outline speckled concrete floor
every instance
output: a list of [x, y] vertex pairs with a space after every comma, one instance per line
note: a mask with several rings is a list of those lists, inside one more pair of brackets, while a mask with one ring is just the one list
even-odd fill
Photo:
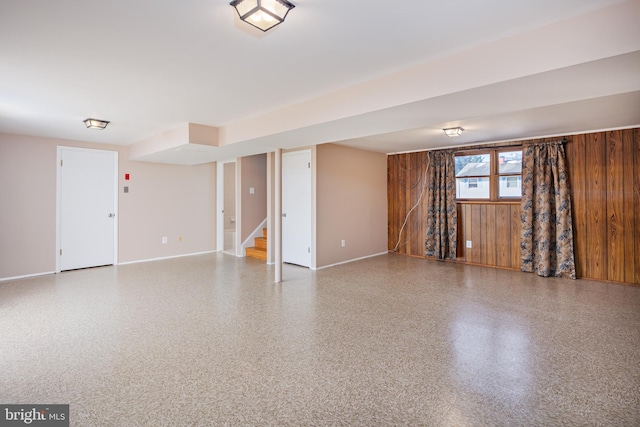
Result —
[[510, 426], [519, 425], [640, 425], [640, 288], [595, 282], [540, 278], [530, 274], [420, 260], [391, 254], [315, 272], [292, 266], [284, 266], [285, 283], [273, 284], [273, 268], [253, 259], [238, 259], [222, 253], [84, 271], [0, 283], [0, 403], [70, 403], [73, 426], [346, 425]]

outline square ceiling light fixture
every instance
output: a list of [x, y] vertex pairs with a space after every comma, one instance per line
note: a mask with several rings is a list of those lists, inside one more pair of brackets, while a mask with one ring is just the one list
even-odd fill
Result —
[[462, 134], [464, 130], [462, 127], [453, 127], [455, 128], [451, 128], [443, 129], [444, 133], [449, 137], [456, 137], [462, 135]]
[[92, 118], [88, 118], [83, 121], [85, 124], [87, 128], [94, 129], [105, 129], [110, 122], [108, 121], [101, 120]]
[[285, 0], [234, 0], [229, 4], [237, 10], [240, 19], [257, 28], [264, 32], [283, 22], [289, 11], [296, 6]]

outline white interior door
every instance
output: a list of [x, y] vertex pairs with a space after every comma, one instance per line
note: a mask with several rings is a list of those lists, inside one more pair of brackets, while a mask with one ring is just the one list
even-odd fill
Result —
[[311, 267], [312, 205], [311, 162], [311, 150], [304, 150], [295, 152], [283, 153], [282, 158], [282, 258], [283, 262], [307, 267]]
[[59, 147], [58, 153], [59, 183], [58, 201], [59, 205], [59, 267], [60, 271], [115, 264], [116, 260], [116, 236], [117, 222], [115, 217], [117, 210], [117, 152]]

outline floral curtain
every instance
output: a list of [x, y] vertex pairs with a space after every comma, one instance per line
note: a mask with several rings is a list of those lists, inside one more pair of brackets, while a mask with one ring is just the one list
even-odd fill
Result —
[[457, 235], [457, 210], [455, 200], [455, 159], [454, 152], [449, 150], [429, 151], [430, 173], [427, 225], [425, 248], [426, 255], [443, 259], [449, 258], [456, 259]]
[[523, 146], [522, 172], [521, 227], [521, 271], [534, 272], [543, 277], [553, 276], [576, 279], [574, 255], [571, 203], [565, 159], [564, 145], [561, 141], [545, 143], [528, 143]]

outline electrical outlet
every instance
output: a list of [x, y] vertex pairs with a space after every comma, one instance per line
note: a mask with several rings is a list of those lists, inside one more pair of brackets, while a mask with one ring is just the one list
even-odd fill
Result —
[[466, 248], [472, 248], [472, 241], [468, 240], [466, 242]]
[[346, 240], [341, 240], [341, 247], [345, 247], [346, 245]]
[[168, 239], [165, 235], [163, 238], [162, 236], [162, 244], [166, 244], [168, 243]]

